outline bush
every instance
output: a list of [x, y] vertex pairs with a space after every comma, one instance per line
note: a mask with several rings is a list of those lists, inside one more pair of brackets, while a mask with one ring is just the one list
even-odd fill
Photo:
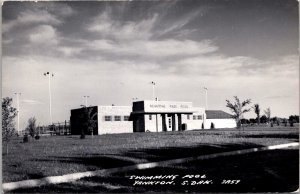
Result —
[[40, 138], [39, 134], [38, 136], [37, 134], [35, 137], [36, 140], [39, 140]]
[[27, 134], [25, 134], [23, 138], [23, 143], [25, 143], [29, 142], [29, 138]]
[[201, 128], [204, 129], [204, 124], [203, 122]]
[[293, 127], [294, 126], [294, 122], [292, 122], [294, 121], [290, 122], [290, 127]]
[[273, 127], [273, 122], [271, 122], [271, 127]]
[[213, 129], [215, 128], [214, 122], [213, 124], [212, 122], [210, 128]]
[[81, 134], [80, 137], [80, 139], [85, 139], [85, 134]]

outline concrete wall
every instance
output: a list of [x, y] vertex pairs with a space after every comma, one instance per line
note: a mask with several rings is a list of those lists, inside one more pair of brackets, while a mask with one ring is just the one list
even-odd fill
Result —
[[[129, 116], [132, 110], [132, 106], [98, 106], [98, 133], [99, 135], [103, 134], [114, 133], [132, 133], [133, 131], [133, 125], [132, 121], [124, 121], [124, 116]], [[105, 121], [105, 116], [110, 116], [112, 117], [112, 121]], [[121, 121], [115, 121], [115, 116], [121, 116]]]
[[[124, 121], [124, 116], [129, 116], [132, 111], [132, 106], [98, 106], [98, 135], [112, 133], [133, 133], [133, 121]], [[216, 128], [235, 128], [236, 124], [234, 119], [206, 119], [205, 109], [196, 107], [195, 106], [193, 115], [181, 114], [182, 120], [182, 124], [187, 123], [187, 130], [202, 129], [202, 123], [204, 123], [204, 128], [209, 130], [212, 122], [213, 122]], [[151, 120], [148, 113], [145, 115], [140, 115], [143, 122], [139, 122], [139, 130], [137, 131], [144, 132], [156, 132], [158, 127], [158, 132], [162, 132], [162, 118], [161, 114], [157, 114], [157, 128], [156, 125], [156, 115], [152, 113]], [[169, 124], [169, 118], [172, 118], [171, 115], [166, 115], [166, 119], [167, 131], [172, 131], [172, 127]], [[178, 132], [178, 118], [175, 114], [175, 128]], [[111, 116], [113, 121], [105, 121], [105, 116]], [[121, 116], [121, 121], [115, 121], [115, 116]], [[173, 124], [172, 119], [171, 120], [171, 125]], [[201, 116], [200, 120], [198, 116]]]
[[[200, 129], [201, 129], [203, 121], [204, 121], [206, 115], [205, 114], [205, 109], [203, 108], [196, 107], [194, 108], [196, 112], [193, 113], [193, 115], [189, 115], [189, 119], [188, 120], [188, 115], [182, 115], [182, 123], [186, 123], [187, 125], [187, 130]], [[200, 120], [198, 116], [202, 117], [201, 118]], [[195, 119], [194, 117], [195, 115]]]
[[[198, 108], [194, 108], [196, 112], [193, 115], [181, 114], [182, 121], [182, 125], [183, 123], [187, 124], [187, 130], [200, 129], [201, 129], [203, 121], [204, 121], [205, 117], [205, 112], [204, 108], [200, 108], [196, 107]], [[145, 131], [154, 132], [156, 132], [157, 131], [156, 126], [156, 115], [152, 115], [151, 117], [151, 121], [149, 115], [145, 115]], [[170, 114], [169, 117], [166, 113], [166, 119], [167, 131], [172, 131], [172, 118]], [[158, 132], [162, 132], [162, 118], [161, 114], [158, 114], [157, 116]], [[175, 128], [177, 132], [178, 130], [178, 117], [176, 113], [175, 118]], [[171, 119], [171, 125], [169, 125], [169, 119]], [[198, 116], [202, 116], [200, 120]], [[195, 120], [194, 118], [195, 115]], [[189, 120], [188, 118], [189, 116]]]
[[235, 120], [233, 119], [207, 119], [205, 123], [205, 129], [210, 129], [212, 121], [214, 124], [215, 128], [235, 128], [237, 126]]
[[[151, 117], [151, 121], [149, 115], [145, 115], [145, 131], [148, 132], [156, 132], [157, 128], [156, 130], [156, 115], [152, 115]], [[161, 115], [158, 114], [157, 116], [158, 128], [158, 132], [162, 132], [162, 119]]]

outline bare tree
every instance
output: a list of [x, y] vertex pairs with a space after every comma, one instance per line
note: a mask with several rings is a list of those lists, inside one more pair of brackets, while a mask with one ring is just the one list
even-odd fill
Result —
[[27, 129], [31, 137], [34, 137], [36, 133], [36, 119], [35, 117], [31, 117], [30, 119], [29, 117]]
[[241, 126], [241, 119], [243, 118], [243, 114], [250, 111], [252, 109], [248, 109], [244, 108], [247, 107], [245, 106], [251, 103], [251, 99], [248, 99], [242, 102], [240, 102], [239, 98], [236, 96], [234, 96], [235, 101], [236, 102], [232, 103], [228, 100], [226, 100], [227, 104], [226, 107], [227, 107], [231, 110], [233, 114], [233, 117], [236, 121], [238, 130]]
[[269, 124], [271, 116], [271, 112], [270, 108], [267, 108], [264, 112], [267, 118], [267, 121]]
[[260, 122], [260, 109], [259, 104], [254, 104], [253, 108], [255, 113], [257, 116], [257, 123], [259, 126]]
[[16, 133], [14, 120], [15, 116], [16, 118], [17, 112], [16, 108], [13, 108], [12, 105], [12, 98], [7, 97], [2, 99], [2, 141], [5, 142], [6, 146], [6, 154], [8, 154], [8, 149], [9, 143], [11, 139]]

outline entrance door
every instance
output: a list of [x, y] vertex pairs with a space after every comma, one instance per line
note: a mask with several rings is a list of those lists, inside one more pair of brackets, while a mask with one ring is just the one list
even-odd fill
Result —
[[173, 117], [169, 116], [167, 118], [167, 131], [172, 131], [172, 118]]

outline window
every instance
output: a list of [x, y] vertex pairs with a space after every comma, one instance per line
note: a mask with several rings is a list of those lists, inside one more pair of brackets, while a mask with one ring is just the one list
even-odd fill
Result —
[[196, 120], [197, 119], [196, 115], [193, 115], [193, 120]]
[[105, 121], [112, 121], [112, 117], [110, 116], [106, 116], [104, 117]]
[[129, 121], [129, 116], [124, 116], [124, 121]]
[[198, 120], [202, 120], [202, 116], [200, 115], [198, 115]]
[[190, 120], [190, 115], [187, 115], [187, 119]]
[[152, 115], [149, 115], [149, 120], [152, 120]]
[[117, 121], [121, 121], [121, 116], [114, 116], [114, 120]]

